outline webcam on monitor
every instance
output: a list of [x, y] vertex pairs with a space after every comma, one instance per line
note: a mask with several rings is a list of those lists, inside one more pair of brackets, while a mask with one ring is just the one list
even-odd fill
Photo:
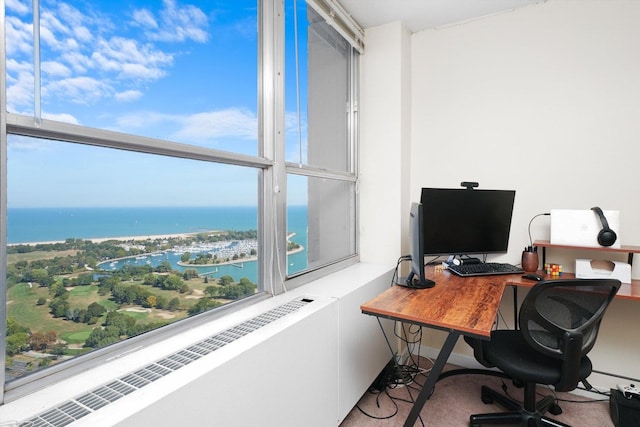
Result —
[[467, 188], [465, 189], [473, 190], [473, 188], [477, 188], [479, 185], [479, 183], [477, 182], [472, 182], [464, 181], [459, 184], [463, 187]]

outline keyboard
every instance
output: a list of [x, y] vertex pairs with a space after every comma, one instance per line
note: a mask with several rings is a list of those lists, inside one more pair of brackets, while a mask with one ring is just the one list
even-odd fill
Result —
[[448, 269], [457, 275], [464, 277], [475, 276], [490, 275], [513, 274], [524, 273], [523, 269], [517, 266], [505, 263], [480, 263], [476, 264], [449, 265]]

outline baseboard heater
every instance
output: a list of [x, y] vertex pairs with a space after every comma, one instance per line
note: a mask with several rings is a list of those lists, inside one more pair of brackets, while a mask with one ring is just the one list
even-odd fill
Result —
[[96, 411], [175, 371], [275, 321], [297, 311], [314, 300], [301, 298], [281, 305], [190, 346], [183, 349], [136, 371], [127, 374], [111, 382], [47, 410], [30, 419], [19, 423], [20, 426], [33, 426], [62, 427]]

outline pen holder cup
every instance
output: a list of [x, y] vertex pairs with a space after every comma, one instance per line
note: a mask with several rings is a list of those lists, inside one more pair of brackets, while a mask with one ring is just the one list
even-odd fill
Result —
[[538, 253], [534, 251], [523, 251], [521, 263], [522, 267], [525, 272], [533, 272], [537, 271], [539, 263]]

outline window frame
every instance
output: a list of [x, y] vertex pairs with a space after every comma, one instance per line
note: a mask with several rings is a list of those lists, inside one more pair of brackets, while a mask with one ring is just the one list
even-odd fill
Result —
[[[267, 256], [261, 256], [258, 265], [258, 283], [263, 292], [253, 296], [163, 327], [41, 370], [7, 384], [3, 368], [0, 374], [0, 405], [52, 384], [64, 378], [98, 365], [106, 358], [133, 351], [147, 343], [156, 342], [205, 322], [209, 322], [274, 295], [277, 295], [358, 262], [358, 241], [356, 232], [356, 253], [352, 256], [288, 277], [283, 277], [286, 267], [286, 174], [297, 174], [312, 177], [323, 177], [355, 183], [356, 207], [352, 221], [357, 224], [357, 117], [358, 55], [362, 50], [363, 33], [334, 0], [306, 0], [308, 6], [322, 10], [324, 19], [352, 44], [351, 67], [349, 86], [351, 103], [349, 114], [348, 140], [351, 163], [349, 172], [325, 170], [286, 162], [284, 142], [285, 127], [284, 74], [285, 52], [284, 43], [285, 9], [284, 0], [256, 0], [258, 8], [258, 83], [258, 154], [254, 156], [229, 152], [147, 137], [43, 119], [7, 112], [6, 88], [7, 84], [5, 13], [5, 2], [0, 2], [0, 238], [0, 264], [6, 271], [7, 261], [7, 143], [9, 134], [68, 142], [136, 152], [254, 168], [258, 171], [258, 251], [263, 254], [276, 253], [275, 262], [270, 262]], [[7, 276], [0, 274], [0, 357], [3, 367], [6, 361], [7, 303]], [[349, 32], [360, 35], [352, 39], [344, 36]], [[337, 19], [335, 13], [325, 14], [327, 10], [337, 11]]]
[[[289, 275], [286, 279], [286, 285], [290, 288], [298, 286], [328, 274], [342, 269], [359, 262], [358, 219], [359, 215], [358, 180], [358, 142], [359, 74], [359, 55], [364, 52], [364, 32], [342, 7], [338, 2], [321, 0], [306, 0], [307, 6], [313, 9], [325, 22], [329, 26], [345, 39], [350, 46], [350, 54], [348, 59], [349, 79], [346, 83], [348, 88], [347, 119], [347, 125], [348, 163], [346, 171], [319, 167], [307, 163], [284, 161], [284, 175], [279, 177], [280, 182], [286, 182], [288, 175], [296, 175], [309, 178], [318, 178], [353, 183], [355, 188], [354, 193], [355, 203], [352, 224], [355, 235], [355, 250], [353, 254], [340, 259], [335, 259], [317, 267]], [[284, 138], [279, 149], [281, 153], [285, 153]], [[286, 258], [281, 266], [286, 272]]]

